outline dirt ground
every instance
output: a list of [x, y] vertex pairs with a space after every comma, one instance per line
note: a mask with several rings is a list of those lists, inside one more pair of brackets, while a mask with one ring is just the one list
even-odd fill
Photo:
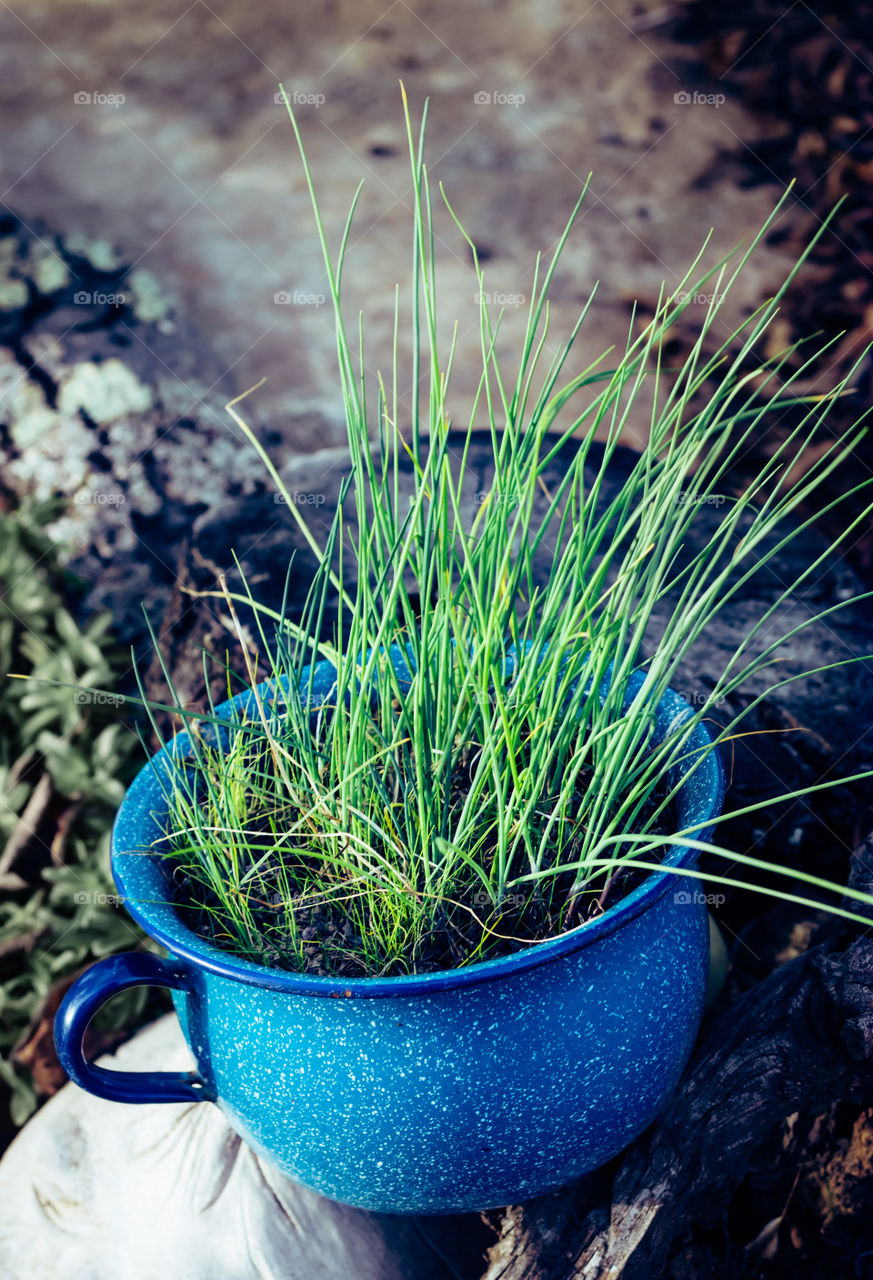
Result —
[[[666, 35], [677, 13], [653, 0], [504, 4], [482, 0], [383, 0], [291, 6], [271, 0], [252, 5], [233, 0], [159, 0], [148, 7], [100, 0], [39, 0], [26, 9], [0, 7], [0, 199], [29, 223], [96, 238], [133, 268], [152, 272], [160, 287], [208, 335], [230, 385], [240, 389], [268, 376], [250, 411], [299, 451], [341, 442], [331, 317], [307, 197], [285, 108], [273, 100], [280, 80], [295, 101], [335, 244], [357, 181], [365, 180], [347, 273], [348, 312], [368, 311], [370, 369], [388, 366], [395, 280], [406, 286], [411, 232], [409, 172], [398, 81], [405, 81], [416, 117], [429, 96], [428, 155], [433, 179], [441, 181], [486, 260], [487, 288], [504, 299], [507, 346], [523, 322], [536, 254], [552, 248], [590, 171], [590, 192], [557, 281], [553, 319], [555, 337], [567, 330], [595, 282], [600, 281], [597, 319], [582, 331], [575, 362], [581, 369], [610, 344], [625, 341], [632, 298], [654, 301], [662, 284], [674, 290], [708, 231], [715, 227], [710, 262], [756, 230], [773, 207], [779, 188], [743, 186], [737, 177], [743, 158], [765, 131], [734, 90], [708, 78], [694, 49]], [[437, 251], [445, 317], [460, 324], [455, 384], [462, 409], [475, 375], [478, 318], [470, 255], [443, 208], [439, 221]], [[776, 243], [763, 246], [724, 320], [726, 326], [779, 282], [791, 256]], [[810, 218], [796, 203], [785, 217], [801, 233]]]

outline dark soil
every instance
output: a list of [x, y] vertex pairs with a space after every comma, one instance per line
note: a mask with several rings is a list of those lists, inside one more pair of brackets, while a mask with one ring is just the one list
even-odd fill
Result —
[[[478, 961], [510, 954], [549, 939], [604, 913], [645, 880], [649, 871], [632, 868], [622, 870], [571, 897], [574, 875], [567, 873], [548, 879], [549, 890], [509, 895], [496, 907], [484, 893], [465, 883], [451, 900], [445, 900], [433, 914], [430, 931], [416, 939], [407, 955], [375, 966], [364, 935], [369, 923], [367, 915], [326, 899], [311, 868], [303, 867], [286, 845], [283, 860], [265, 869], [260, 881], [272, 886], [256, 900], [249, 898], [257, 937], [244, 953], [228, 927], [226, 914], [216, 894], [195, 875], [190, 865], [173, 867], [171, 883], [172, 900], [186, 926], [213, 945], [270, 967], [316, 975], [355, 978], [445, 971]], [[672, 800], [651, 829], [657, 834], [676, 832], [679, 818]], [[290, 904], [280, 890], [282, 882], [302, 883], [301, 874], [311, 882], [298, 905]], [[659, 784], [649, 801], [636, 829], [641, 830], [666, 795], [666, 787]], [[462, 802], [470, 779], [453, 787], [453, 799]]]

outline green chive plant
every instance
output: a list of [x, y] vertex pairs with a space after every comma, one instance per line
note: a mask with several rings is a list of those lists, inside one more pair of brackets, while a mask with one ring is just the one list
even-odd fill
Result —
[[[739, 641], [708, 695], [662, 738], [654, 733], [655, 710], [698, 638], [752, 577], [809, 526], [809, 498], [856, 445], [857, 432], [818, 452], [799, 480], [786, 479], [791, 461], [816, 437], [834, 399], [850, 391], [851, 374], [825, 396], [805, 397], [794, 390], [821, 353], [790, 348], [774, 359], [759, 353], [795, 271], [776, 294], [720, 341], [714, 337], [728, 294], [776, 213], [748, 247], [699, 277], [703, 250], [673, 294], [663, 291], [651, 319], [632, 323], [625, 350], [569, 377], [565, 369], [594, 293], [555, 356], [546, 364], [550, 288], [584, 191], [550, 260], [537, 259], [525, 334], [512, 371], [496, 355], [501, 316], [491, 313], [476, 247], [443, 191], [441, 198], [472, 255], [479, 296], [480, 383], [463, 416], [450, 387], [458, 326], [446, 352], [439, 349], [432, 187], [423, 158], [425, 112], [416, 135], [404, 93], [414, 206], [411, 313], [403, 315], [396, 289], [392, 376], [366, 381], [362, 322], [351, 332], [341, 309], [341, 281], [358, 189], [335, 255], [330, 248], [297, 120], [288, 108], [314, 210], [333, 306], [351, 466], [326, 539], [320, 542], [233, 400], [229, 412], [262, 458], [319, 563], [302, 620], [262, 606], [248, 588], [222, 591], [235, 620], [243, 603], [257, 620], [258, 659], [246, 654], [250, 696], [231, 733], [221, 732], [214, 705], [190, 724], [190, 746], [166, 782], [170, 819], [159, 847], [172, 866], [179, 906], [212, 941], [262, 963], [297, 969], [368, 976], [461, 966], [584, 924], [679, 843], [725, 852], [676, 822], [677, 765], [697, 770], [708, 753], [690, 746], [696, 726], [707, 720], [717, 743], [731, 740], [765, 691], [718, 730], [711, 712], [779, 658], [781, 648], [803, 629], [850, 603], [846, 600], [773, 635], [780, 608], [819, 568], [829, 552], [807, 565]], [[691, 532], [708, 500], [721, 495], [730, 465], [771, 415], [791, 407], [797, 423], [755, 479], [702, 534]], [[692, 295], [712, 295], [689, 354], [677, 369], [665, 359], [664, 345]], [[626, 424], [645, 411], [649, 440], [617, 491], [606, 481]], [[493, 463], [493, 484], [470, 518], [469, 450], [483, 424]], [[412, 329], [411, 415], [402, 412], [399, 334]], [[579, 447], [542, 504], [545, 473], [570, 440]], [[655, 648], [645, 647], [655, 609], [669, 595], [675, 606]], [[754, 872], [786, 870], [731, 850], [730, 859]], [[841, 887], [791, 868], [792, 879], [839, 893]], [[327, 697], [316, 681], [317, 663], [335, 667]], [[860, 894], [838, 913], [862, 920]], [[413, 468], [412, 494], [400, 481], [403, 464]]]

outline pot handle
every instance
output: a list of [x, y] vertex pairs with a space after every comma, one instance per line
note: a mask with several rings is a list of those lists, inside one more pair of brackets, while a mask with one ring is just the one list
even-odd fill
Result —
[[137, 1072], [109, 1070], [88, 1062], [83, 1053], [83, 1037], [92, 1018], [106, 1001], [123, 990], [137, 986], [161, 986], [183, 991], [190, 989], [185, 972], [177, 962], [146, 952], [130, 952], [107, 957], [95, 963], [76, 979], [65, 996], [56, 1016], [54, 1026], [55, 1043], [60, 1063], [71, 1079], [79, 1086], [94, 1095], [107, 1100], [134, 1103], [185, 1102], [211, 1100], [213, 1095], [202, 1077], [196, 1072]]

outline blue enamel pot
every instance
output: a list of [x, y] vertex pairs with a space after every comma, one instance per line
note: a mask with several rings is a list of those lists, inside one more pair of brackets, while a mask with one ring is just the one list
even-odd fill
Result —
[[[705, 900], [695, 881], [657, 871], [603, 915], [554, 940], [465, 968], [416, 976], [347, 980], [264, 968], [209, 945], [182, 924], [169, 899], [166, 862], [150, 846], [163, 833], [166, 751], [186, 748], [184, 732], [145, 766], [127, 791], [114, 825], [112, 858], [115, 880], [131, 916], [169, 952], [166, 959], [140, 952], [101, 959], [74, 983], [57, 1014], [55, 1033], [60, 1060], [75, 1083], [102, 1098], [133, 1103], [212, 1101], [253, 1150], [311, 1189], [367, 1210], [422, 1214], [478, 1210], [518, 1202], [558, 1187], [611, 1159], [649, 1125], [669, 1098], [690, 1055], [701, 1016], [708, 972], [709, 938]], [[198, 1071], [190, 1073], [119, 1072], [88, 1063], [81, 1048], [85, 1029], [97, 1009], [115, 993], [136, 985], [168, 986]], [[714, 750], [685, 780], [677, 796], [681, 828], [706, 823], [720, 812], [724, 779]], [[669, 691], [657, 709], [656, 739], [692, 712], [678, 695]], [[676, 867], [693, 865], [695, 851], [677, 844], [665, 860]], [[324, 696], [332, 683], [333, 667], [319, 663], [315, 681]], [[688, 745], [691, 751], [711, 741], [701, 724]], [[235, 699], [218, 710], [231, 722], [244, 699]]]

